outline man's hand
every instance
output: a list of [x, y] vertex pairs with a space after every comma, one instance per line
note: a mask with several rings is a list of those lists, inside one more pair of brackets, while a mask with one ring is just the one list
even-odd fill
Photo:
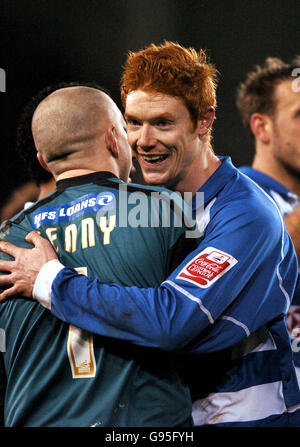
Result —
[[10, 274], [0, 275], [0, 287], [9, 285], [13, 286], [3, 291], [0, 295], [0, 302], [7, 298], [17, 294], [27, 297], [31, 297], [35, 281], [40, 270], [48, 261], [58, 258], [52, 246], [47, 240], [40, 236], [37, 231], [33, 231], [26, 236], [26, 241], [34, 245], [34, 248], [30, 249], [26, 249], [18, 247], [8, 242], [0, 241], [0, 251], [4, 252], [14, 257], [14, 261], [10, 261], [0, 260], [0, 271], [10, 272], [8, 273]]

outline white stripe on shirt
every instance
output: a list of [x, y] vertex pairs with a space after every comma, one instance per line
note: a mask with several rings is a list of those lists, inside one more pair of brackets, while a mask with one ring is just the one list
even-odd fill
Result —
[[162, 283], [163, 285], [168, 283], [169, 284], [177, 290], [183, 294], [188, 298], [198, 303], [198, 304], [200, 308], [206, 315], [210, 323], [213, 324], [214, 322], [213, 318], [212, 318], [211, 314], [207, 308], [203, 305], [201, 299], [198, 298], [189, 293], [189, 292], [170, 280], [167, 280]]
[[218, 393], [210, 394], [207, 398], [196, 401], [193, 405], [193, 417], [195, 425], [211, 424], [231, 422], [242, 422], [253, 421], [263, 419], [272, 415], [281, 414], [287, 411], [284, 401], [282, 390], [282, 381], [259, 385], [233, 392]]

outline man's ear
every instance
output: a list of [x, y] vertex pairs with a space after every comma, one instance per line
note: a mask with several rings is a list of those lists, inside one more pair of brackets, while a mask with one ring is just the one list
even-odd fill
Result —
[[255, 113], [251, 115], [249, 124], [250, 126], [251, 131], [256, 139], [260, 141], [260, 142], [264, 144], [268, 144], [270, 140], [270, 119], [267, 115], [258, 113]]
[[41, 153], [39, 152], [37, 152], [37, 158], [41, 166], [47, 171], [51, 173], [51, 172], [46, 163]]
[[214, 107], [211, 106], [207, 112], [205, 114], [203, 118], [198, 121], [198, 123], [197, 127], [199, 136], [201, 137], [209, 133], [215, 118], [215, 111]]
[[115, 158], [118, 158], [119, 154], [119, 150], [117, 142], [115, 135], [115, 127], [114, 125], [110, 125], [108, 129], [106, 130], [105, 135], [105, 141], [106, 147], [112, 154]]

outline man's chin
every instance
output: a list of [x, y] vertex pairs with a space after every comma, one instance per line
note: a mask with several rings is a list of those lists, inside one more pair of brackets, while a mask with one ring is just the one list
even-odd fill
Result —
[[156, 186], [160, 186], [164, 185], [167, 180], [165, 176], [154, 175], [143, 173], [143, 177], [146, 184]]

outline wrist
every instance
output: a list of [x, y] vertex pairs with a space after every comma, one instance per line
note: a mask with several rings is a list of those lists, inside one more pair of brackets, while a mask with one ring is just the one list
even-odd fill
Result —
[[32, 295], [34, 299], [38, 301], [43, 306], [50, 310], [51, 308], [51, 296], [52, 284], [59, 271], [63, 269], [64, 265], [60, 263], [58, 259], [54, 259], [49, 261], [43, 266], [38, 274], [34, 284]]

